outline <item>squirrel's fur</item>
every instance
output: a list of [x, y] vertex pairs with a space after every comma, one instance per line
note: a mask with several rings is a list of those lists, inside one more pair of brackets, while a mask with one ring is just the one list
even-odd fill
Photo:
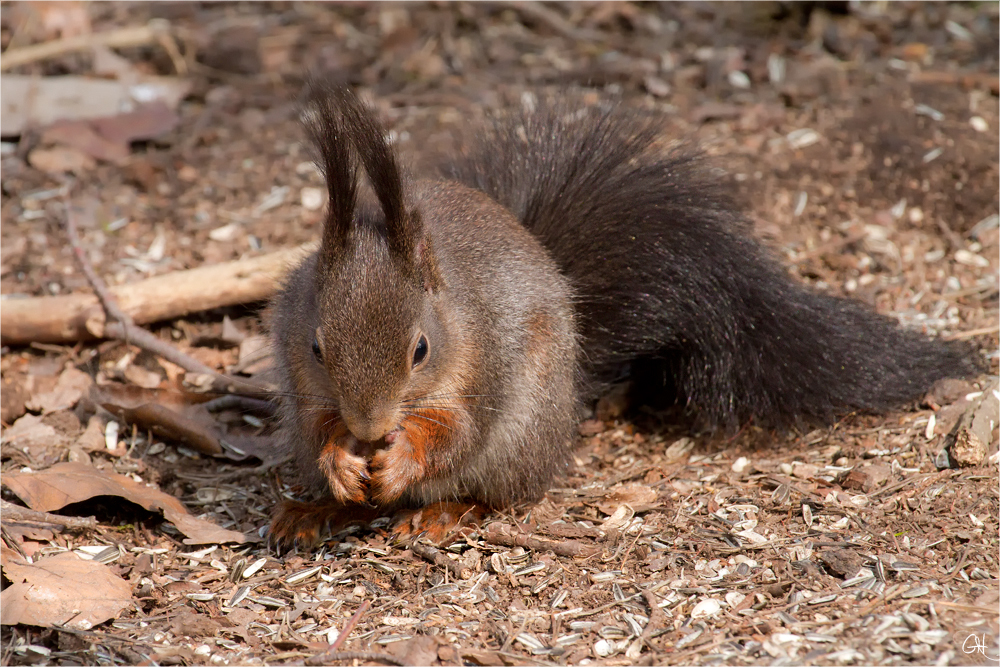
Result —
[[[407, 180], [374, 112], [347, 90], [315, 87], [306, 106], [306, 126], [318, 148], [331, 200], [320, 249], [295, 270], [274, 303], [273, 334], [282, 381], [285, 431], [303, 477], [322, 495], [344, 503], [371, 503], [386, 508], [460, 499], [495, 508], [540, 497], [570, 458], [578, 403], [629, 372], [654, 378], [708, 424], [728, 427], [748, 421], [781, 425], [803, 416], [826, 418], [840, 411], [883, 409], [920, 395], [938, 378], [971, 374], [978, 369], [967, 348], [927, 339], [853, 301], [822, 295], [791, 280], [750, 232], [750, 226], [694, 151], [665, 148], [655, 119], [615, 106], [576, 108], [560, 105], [501, 116], [443, 168], [444, 180]], [[271, 536], [281, 543], [313, 537], [298, 524], [308, 511], [277, 510]], [[372, 194], [358, 186], [363, 172]]]
[[794, 282], [750, 232], [751, 225], [726, 194], [725, 186], [687, 146], [666, 150], [657, 145], [662, 136], [656, 119], [611, 105], [582, 111], [557, 105], [530, 112], [498, 117], [471, 150], [445, 169], [449, 177], [483, 191], [514, 213], [540, 240], [572, 283], [588, 377], [598, 389], [628, 366], [638, 366], [645, 377], [657, 376], [706, 423], [731, 427], [751, 419], [766, 425], [786, 424], [802, 416], [828, 417], [849, 410], [881, 411], [918, 396], [938, 379], [973, 374], [977, 367], [967, 346], [930, 340], [857, 302], [825, 295]]

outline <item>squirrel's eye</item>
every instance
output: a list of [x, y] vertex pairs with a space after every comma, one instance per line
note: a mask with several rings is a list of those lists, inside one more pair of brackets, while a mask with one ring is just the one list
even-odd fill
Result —
[[429, 350], [429, 345], [425, 336], [421, 334], [414, 349], [412, 366], [415, 367], [421, 364], [427, 357]]
[[319, 344], [318, 338], [314, 337], [312, 344], [312, 351], [315, 357], [318, 361], [322, 362], [322, 351]]

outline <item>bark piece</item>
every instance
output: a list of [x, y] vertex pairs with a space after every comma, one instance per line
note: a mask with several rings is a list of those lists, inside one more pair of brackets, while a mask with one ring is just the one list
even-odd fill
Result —
[[1000, 400], [997, 393], [999, 383], [995, 380], [985, 388], [980, 397], [975, 399], [959, 420], [954, 430], [954, 436], [950, 449], [950, 454], [953, 461], [960, 466], [975, 466], [981, 464], [987, 455], [988, 449], [993, 443], [993, 432], [1000, 420]]

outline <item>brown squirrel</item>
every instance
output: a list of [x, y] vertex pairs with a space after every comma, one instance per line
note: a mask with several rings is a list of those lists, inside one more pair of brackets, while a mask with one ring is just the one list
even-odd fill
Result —
[[[283, 384], [281, 414], [298, 471], [317, 496], [313, 502], [283, 501], [275, 511], [269, 535], [278, 546], [312, 545], [325, 525], [402, 509], [396, 528], [438, 539], [467, 514], [539, 499], [570, 460], [580, 405], [625, 376], [642, 380], [646, 389], [669, 394], [710, 426], [732, 427], [748, 421], [781, 426], [804, 416], [826, 418], [846, 410], [879, 411], [918, 396], [939, 378], [970, 375], [980, 368], [967, 347], [931, 341], [854, 301], [824, 295], [793, 282], [750, 233], [748, 223], [694, 151], [663, 148], [657, 119], [614, 105], [580, 109], [557, 104], [499, 117], [466, 149], [444, 166], [442, 179], [407, 179], [375, 113], [347, 89], [313, 85], [304, 115], [330, 195], [320, 249], [293, 272], [274, 303], [272, 330]], [[359, 189], [360, 174], [366, 175], [371, 192]]]

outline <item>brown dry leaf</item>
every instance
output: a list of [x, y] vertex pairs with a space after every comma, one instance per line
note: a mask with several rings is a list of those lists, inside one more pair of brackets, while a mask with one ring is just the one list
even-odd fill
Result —
[[841, 483], [842, 488], [859, 491], [866, 494], [871, 492], [883, 484], [891, 476], [891, 468], [883, 464], [872, 464], [864, 466], [858, 467], [850, 471]]
[[627, 505], [623, 504], [616, 508], [608, 518], [599, 526], [600, 530], [606, 534], [612, 532], [619, 532], [628, 526], [634, 517], [635, 511]]
[[89, 389], [93, 382], [92, 378], [87, 374], [69, 365], [60, 375], [53, 389], [32, 395], [26, 403], [26, 407], [30, 410], [47, 414], [61, 410], [73, 408], [79, 400]]
[[64, 552], [30, 564], [10, 557], [3, 564], [4, 575], [14, 583], [3, 591], [1, 621], [5, 625], [26, 624], [40, 626], [62, 625], [81, 630], [87, 630], [114, 617], [132, 602], [130, 584], [114, 574], [104, 565], [84, 559], [71, 552]]
[[406, 665], [433, 665], [438, 663], [439, 639], [428, 635], [419, 635], [411, 639], [389, 644], [386, 649], [389, 654], [394, 656]]
[[157, 101], [139, 107], [134, 111], [119, 114], [111, 117], [95, 119], [91, 122], [97, 133], [109, 141], [116, 144], [127, 144], [132, 141], [152, 139], [172, 130], [179, 122], [179, 116], [162, 101]]
[[161, 376], [155, 372], [135, 364], [130, 364], [123, 372], [124, 377], [131, 383], [139, 387], [146, 389], [154, 389], [159, 387], [162, 381]]
[[647, 511], [659, 505], [657, 491], [641, 484], [632, 484], [616, 488], [606, 495], [597, 503], [597, 507], [606, 515], [612, 515], [622, 505], [628, 505], [636, 513]]
[[51, 148], [39, 148], [32, 151], [27, 158], [31, 165], [39, 170], [52, 175], [60, 175], [68, 172], [80, 174], [92, 169], [96, 166], [95, 160], [85, 153], [75, 148], [63, 146], [59, 146]]
[[150, 511], [158, 511], [179, 530], [187, 536], [183, 543], [193, 545], [231, 542], [242, 543], [247, 539], [242, 533], [221, 528], [208, 521], [192, 516], [178, 499], [163, 492], [139, 483], [126, 476], [101, 471], [83, 463], [68, 462], [58, 464], [41, 472], [27, 473], [11, 472], [4, 475], [3, 484], [25, 502], [30, 508], [41, 511], [55, 511], [69, 504], [83, 501], [98, 496], [115, 496], [124, 498]]
[[175, 391], [143, 388], [124, 385], [110, 384], [94, 387], [91, 396], [93, 401], [119, 418], [161, 437], [186, 444], [205, 454], [216, 456], [224, 453], [220, 440], [222, 433], [218, 425], [203, 406], [189, 403], [185, 394]]
[[103, 420], [98, 416], [95, 415], [90, 417], [87, 425], [84, 431], [77, 439], [75, 445], [86, 452], [107, 451], [107, 444], [105, 436], [105, 425]]
[[245, 338], [239, 345], [239, 362], [231, 371], [251, 375], [255, 375], [271, 368], [273, 363], [269, 337], [262, 335], [256, 335]]
[[78, 150], [95, 159], [122, 165], [131, 153], [127, 142], [117, 142], [111, 141], [97, 133], [90, 123], [82, 120], [73, 121], [60, 121], [47, 128], [42, 134], [40, 141], [44, 144], [53, 144], [66, 146]]
[[2, 441], [20, 449], [51, 446], [57, 439], [57, 433], [53, 427], [42, 422], [41, 416], [26, 414], [3, 432]]
[[27, 381], [28, 376], [20, 370], [6, 372], [0, 381], [0, 419], [5, 423], [9, 424], [23, 415], [25, 411], [25, 404], [29, 396]]

